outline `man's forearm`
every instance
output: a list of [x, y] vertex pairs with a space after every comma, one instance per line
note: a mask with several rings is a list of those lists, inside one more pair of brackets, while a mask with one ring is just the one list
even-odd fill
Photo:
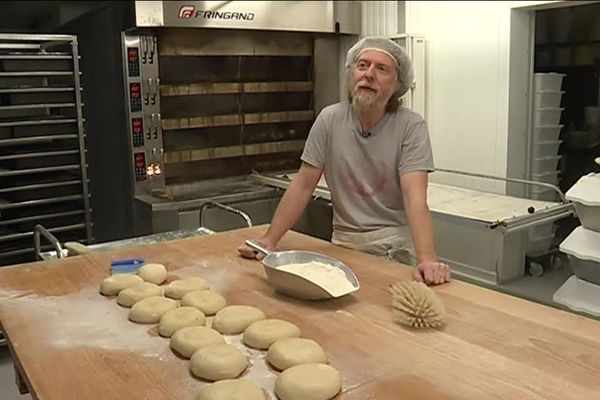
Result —
[[275, 246], [286, 232], [294, 226], [304, 211], [312, 196], [313, 189], [304, 187], [301, 183], [294, 180], [285, 192], [278, 206], [269, 228], [263, 239], [273, 246]]
[[431, 213], [426, 204], [420, 202], [417, 204], [407, 204], [406, 211], [408, 218], [412, 237], [415, 248], [417, 260], [418, 263], [426, 261], [433, 261], [437, 260], [435, 249], [433, 223]]

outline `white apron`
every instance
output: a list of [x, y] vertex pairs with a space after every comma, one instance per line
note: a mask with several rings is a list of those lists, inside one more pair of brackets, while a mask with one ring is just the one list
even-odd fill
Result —
[[394, 260], [407, 265], [416, 266], [416, 258], [411, 236], [410, 231], [408, 226], [398, 226], [394, 227], [388, 227], [369, 232], [353, 232], [334, 230], [332, 236], [332, 243], [340, 246], [349, 248], [385, 258], [390, 260]]

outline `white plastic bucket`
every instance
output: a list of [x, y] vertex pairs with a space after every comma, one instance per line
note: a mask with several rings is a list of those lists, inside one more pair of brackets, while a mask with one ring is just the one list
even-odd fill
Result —
[[566, 198], [574, 203], [577, 214], [584, 228], [594, 231], [600, 232], [600, 173], [590, 173], [581, 177], [566, 193]]
[[556, 141], [560, 138], [560, 133], [564, 125], [547, 125], [545, 126], [534, 126], [533, 131], [533, 142], [539, 142]]
[[567, 254], [575, 275], [579, 278], [595, 284], [600, 285], [600, 248], [597, 243], [600, 243], [600, 232], [589, 230], [584, 227], [580, 226], [573, 230], [559, 246], [560, 251]]
[[558, 201], [559, 197], [557, 192], [554, 189], [541, 186], [535, 186], [531, 185], [529, 195], [530, 198], [536, 200], [552, 202]]
[[534, 158], [541, 158], [557, 156], [560, 145], [563, 142], [559, 140], [560, 141], [554, 141], [534, 142], [532, 145], [532, 153]]
[[532, 159], [531, 170], [531, 174], [540, 174], [552, 172], [556, 171], [558, 167], [558, 164], [562, 156], [553, 156], [555, 157], [534, 158]]
[[534, 113], [534, 126], [558, 125], [560, 121], [562, 111], [565, 108], [535, 108]]
[[559, 171], [554, 171], [550, 172], [537, 174], [532, 174], [532, 180], [538, 182], [551, 183], [549, 184], [557, 185], [558, 183], [558, 179]]
[[556, 73], [535, 73], [534, 76], [534, 92], [549, 91], [560, 91], [562, 86], [562, 82], [565, 75]]
[[535, 108], [560, 108], [563, 92], [564, 91], [545, 91], [541, 92], [536, 92], [534, 95], [534, 102]]

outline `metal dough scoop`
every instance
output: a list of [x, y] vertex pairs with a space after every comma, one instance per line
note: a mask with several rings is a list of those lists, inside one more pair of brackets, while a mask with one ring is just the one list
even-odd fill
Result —
[[[267, 277], [268, 281], [280, 292], [296, 298], [312, 300], [338, 298], [359, 290], [360, 286], [357, 278], [351, 269], [340, 261], [328, 256], [313, 252], [307, 251], [288, 251], [272, 252], [266, 249], [254, 241], [248, 240], [244, 244], [259, 252], [265, 254], [265, 258], [262, 261]], [[344, 273], [347, 280], [352, 284], [353, 289], [345, 293], [334, 295], [324, 288], [304, 277], [279, 269], [279, 267], [292, 264], [301, 264], [310, 262], [318, 262], [332, 266], [341, 269]]]

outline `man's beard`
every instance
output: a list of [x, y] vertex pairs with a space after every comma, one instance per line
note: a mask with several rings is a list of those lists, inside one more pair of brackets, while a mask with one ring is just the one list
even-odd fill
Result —
[[352, 103], [355, 108], [359, 111], [364, 112], [385, 108], [385, 104], [382, 100], [376, 93], [371, 91], [368, 89], [357, 89], [353, 94], [352, 99]]

